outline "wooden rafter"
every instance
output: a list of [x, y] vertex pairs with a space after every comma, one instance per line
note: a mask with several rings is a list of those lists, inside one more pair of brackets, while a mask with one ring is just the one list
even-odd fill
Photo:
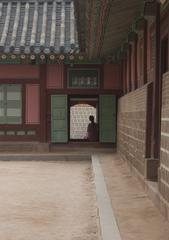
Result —
[[102, 11], [101, 12], [98, 26], [97, 31], [97, 38], [98, 38], [95, 54], [96, 56], [100, 56], [100, 54], [101, 50], [104, 37], [105, 29], [107, 22], [108, 17], [111, 6], [111, 1], [107, 0], [102, 0], [101, 7]]
[[87, 48], [89, 57], [91, 57], [91, 51], [92, 47], [91, 49], [92, 43], [92, 35], [93, 27], [93, 23], [94, 13], [93, 15], [94, 8], [95, 4], [94, 6], [94, 1], [90, 1], [89, 3], [88, 1], [88, 8], [89, 6], [88, 12], [89, 10], [88, 21], [88, 47], [87, 45], [88, 49]]

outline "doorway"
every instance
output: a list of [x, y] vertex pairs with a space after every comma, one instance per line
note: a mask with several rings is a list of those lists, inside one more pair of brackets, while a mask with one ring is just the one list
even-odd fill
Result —
[[69, 100], [69, 119], [70, 119], [69, 123], [70, 128], [69, 129], [69, 140], [72, 141], [88, 141], [87, 136], [87, 128], [90, 121], [89, 120], [89, 116], [93, 116], [95, 121], [97, 124], [98, 126], [98, 97], [88, 97], [82, 96], [76, 97], [78, 96], [71, 96]]
[[[91, 121], [91, 117], [89, 122], [89, 116], [92, 115], [95, 117], [95, 122], [97, 123], [98, 131], [98, 135], [97, 140], [89, 139], [90, 141], [104, 143], [116, 143], [116, 96], [112, 95], [87, 96], [81, 95], [83, 96], [69, 96], [66, 94], [52, 94], [51, 97], [51, 143], [68, 143], [68, 141], [88, 141], [86, 138], [87, 128], [88, 124], [93, 122]], [[83, 114], [79, 112], [81, 108], [82, 112], [87, 109], [86, 117], [85, 117], [83, 130], [81, 131], [82, 127], [79, 123], [83, 122], [80, 117]], [[73, 125], [73, 120], [75, 117], [80, 120]], [[75, 127], [77, 133], [74, 133], [73, 126]]]

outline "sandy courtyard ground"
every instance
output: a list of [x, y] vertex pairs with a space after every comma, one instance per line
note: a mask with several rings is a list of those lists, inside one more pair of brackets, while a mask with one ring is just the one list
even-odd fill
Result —
[[98, 213], [94, 186], [90, 161], [74, 161], [40, 162], [16, 162], [11, 161], [7, 162], [0, 162], [0, 240], [99, 240]]

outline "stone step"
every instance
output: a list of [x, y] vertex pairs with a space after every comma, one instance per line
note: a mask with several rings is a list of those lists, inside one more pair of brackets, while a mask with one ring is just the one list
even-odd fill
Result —
[[87, 160], [91, 160], [91, 154], [87, 153], [82, 153], [84, 152], [78, 153], [73, 153], [69, 152], [71, 153], [64, 153], [60, 154], [52, 153], [54, 154], [50, 153], [46, 154], [47, 153], [37, 154], [39, 153], [31, 154], [16, 154], [4, 153], [0, 155], [0, 161], [57, 161], [61, 160], [68, 161], [73, 161], [77, 160], [80, 161]]
[[0, 152], [3, 153], [10, 153], [8, 152], [15, 153], [21, 153], [28, 152], [26, 153], [35, 152], [49, 152], [49, 144], [47, 143], [31, 142], [0, 142]]
[[60, 153], [65, 152], [63, 153], [70, 152], [77, 152], [81, 153], [82, 152], [86, 153], [103, 152], [112, 152], [112, 153], [116, 151], [115, 145], [111, 144], [106, 144], [83, 142], [70, 142], [66, 144], [52, 144], [48, 143], [30, 142], [0, 142], [0, 153], [51, 153]]

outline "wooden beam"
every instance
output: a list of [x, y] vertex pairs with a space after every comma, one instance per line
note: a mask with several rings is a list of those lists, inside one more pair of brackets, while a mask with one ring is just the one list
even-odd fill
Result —
[[93, 24], [94, 12], [93, 14], [94, 8], [94, 1], [89, 1], [88, 3], [90, 11], [89, 13], [88, 20], [88, 55], [90, 59], [92, 54], [91, 53], [92, 40], [93, 40], [92, 38]]
[[40, 64], [40, 142], [46, 142], [46, 138], [47, 124], [46, 120], [47, 120], [46, 106], [47, 102], [46, 85], [47, 71], [47, 66], [46, 64], [42, 64], [41, 66]]
[[100, 56], [103, 43], [105, 31], [105, 27], [107, 23], [107, 21], [111, 7], [112, 1], [106, 0], [102, 0], [101, 7], [101, 12], [98, 26], [97, 31], [97, 36], [98, 36], [96, 48], [95, 55], [95, 57], [99, 57]]

